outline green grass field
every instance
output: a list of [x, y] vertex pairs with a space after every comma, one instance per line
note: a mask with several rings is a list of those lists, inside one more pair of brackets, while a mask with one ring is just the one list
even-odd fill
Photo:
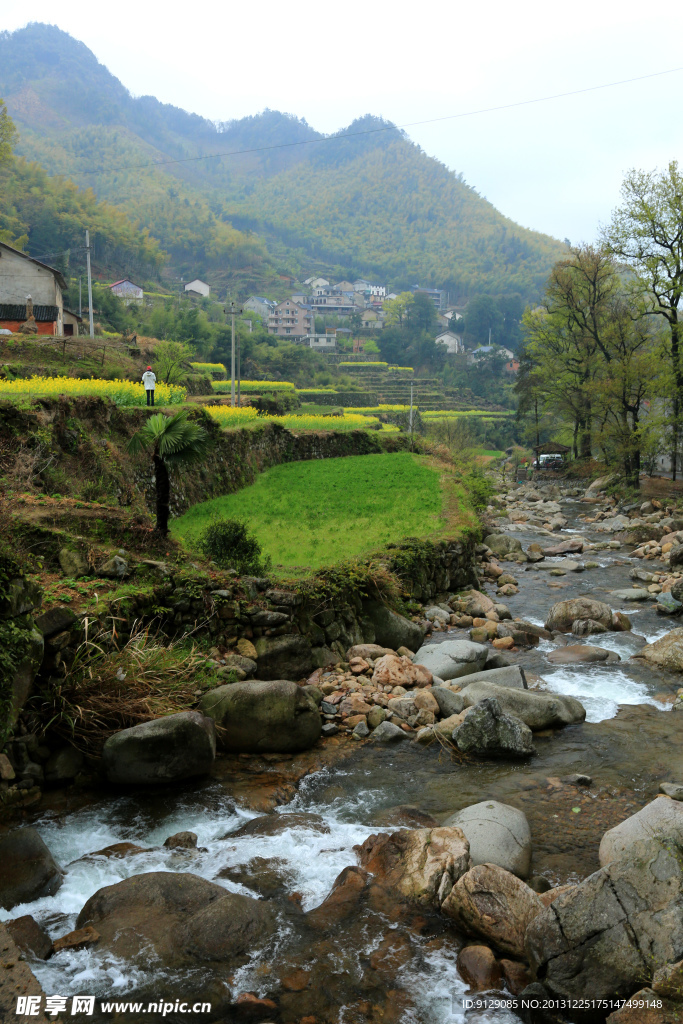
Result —
[[431, 536], [443, 526], [442, 514], [445, 502], [439, 471], [409, 453], [368, 455], [280, 465], [263, 473], [253, 485], [239, 492], [196, 505], [184, 515], [172, 521], [171, 532], [190, 547], [214, 517], [245, 519], [275, 565], [318, 567], [349, 557], [366, 553], [386, 544], [408, 536]]

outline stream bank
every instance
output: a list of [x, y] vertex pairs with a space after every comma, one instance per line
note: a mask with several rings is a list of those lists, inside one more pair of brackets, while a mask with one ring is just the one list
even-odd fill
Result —
[[[610, 600], [610, 593], [628, 587], [630, 570], [642, 567], [629, 546], [579, 519], [588, 507], [573, 495], [557, 495], [566, 522], [559, 531], [498, 515], [491, 527], [528, 545], [552, 543], [579, 534], [590, 544], [619, 543], [575, 556], [596, 566], [577, 573], [546, 557], [559, 573], [534, 567], [544, 562], [502, 561], [517, 581], [504, 598], [512, 616], [542, 626], [552, 603], [570, 598], [599, 597], [632, 618], [633, 630], [570, 639], [621, 654], [620, 663], [554, 666], [548, 656], [565, 645], [554, 638], [527, 649], [505, 650], [505, 658], [544, 680], [546, 689], [575, 695], [587, 707], [588, 721], [533, 735], [537, 755], [521, 762], [457, 760], [450, 749], [413, 743], [384, 746], [336, 735], [322, 743], [329, 762], [321, 767], [317, 750], [286, 756], [219, 758], [208, 779], [165, 788], [107, 795], [80, 808], [56, 807], [33, 821], [58, 863], [68, 867], [60, 891], [2, 912], [3, 919], [32, 913], [55, 937], [74, 928], [83, 905], [97, 890], [145, 872], [189, 872], [230, 892], [268, 898], [280, 916], [278, 935], [228, 977], [213, 969], [131, 961], [96, 947], [64, 952], [32, 965], [46, 992], [119, 994], [158, 992], [161, 981], [173, 991], [209, 991], [223, 1020], [328, 1021], [486, 1022], [505, 1024], [520, 1018], [505, 1008], [474, 1013], [462, 1004], [468, 987], [457, 967], [459, 950], [467, 939], [430, 907], [410, 908], [361, 872], [357, 849], [373, 835], [437, 827], [468, 805], [492, 799], [524, 811], [532, 834], [532, 874], [555, 886], [578, 883], [599, 869], [598, 850], [603, 833], [654, 799], [662, 782], [683, 780], [683, 757], [678, 740], [678, 712], [670, 711], [681, 677], [629, 660], [630, 654], [669, 631], [675, 623], [655, 612], [655, 601]], [[187, 854], [162, 845], [170, 835], [189, 831], [197, 834], [197, 850]], [[432, 631], [430, 643], [468, 637], [472, 626], [452, 627], [449, 616], [447, 628]], [[123, 841], [143, 848], [118, 857], [91, 854]], [[666, 576], [667, 565], [652, 557], [647, 567]], [[587, 775], [589, 784], [570, 779]]]

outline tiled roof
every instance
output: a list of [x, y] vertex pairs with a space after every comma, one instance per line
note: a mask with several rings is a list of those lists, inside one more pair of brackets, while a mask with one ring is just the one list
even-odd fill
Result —
[[[0, 320], [17, 321], [25, 321], [27, 318], [27, 308], [25, 304], [0, 304]], [[58, 307], [51, 305], [33, 305], [33, 315], [36, 322], [51, 322], [58, 320]]]

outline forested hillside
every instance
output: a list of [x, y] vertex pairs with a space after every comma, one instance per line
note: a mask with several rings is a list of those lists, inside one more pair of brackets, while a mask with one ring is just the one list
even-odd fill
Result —
[[[453, 301], [480, 292], [519, 293], [526, 298], [536, 298], [562, 245], [547, 236], [526, 230], [507, 219], [456, 174], [422, 152], [400, 130], [374, 131], [389, 126], [367, 115], [329, 140], [295, 117], [272, 111], [218, 125], [148, 97], [133, 98], [83, 44], [52, 26], [33, 24], [19, 31], [0, 35], [0, 91], [20, 132], [17, 152], [44, 165], [50, 173], [65, 174], [126, 212], [143, 229], [148, 229], [169, 253], [172, 276], [202, 275], [217, 287], [238, 291], [277, 289], [281, 273], [303, 278], [312, 272], [379, 277], [396, 290], [416, 283], [447, 288]], [[265, 151], [237, 156], [215, 156], [247, 149]]]

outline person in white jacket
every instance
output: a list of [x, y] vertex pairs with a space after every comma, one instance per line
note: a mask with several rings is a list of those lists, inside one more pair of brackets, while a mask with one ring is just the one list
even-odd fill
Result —
[[146, 390], [147, 402], [147, 406], [154, 406], [154, 400], [156, 380], [156, 376], [152, 370], [151, 366], [148, 366], [142, 377], [142, 381]]

